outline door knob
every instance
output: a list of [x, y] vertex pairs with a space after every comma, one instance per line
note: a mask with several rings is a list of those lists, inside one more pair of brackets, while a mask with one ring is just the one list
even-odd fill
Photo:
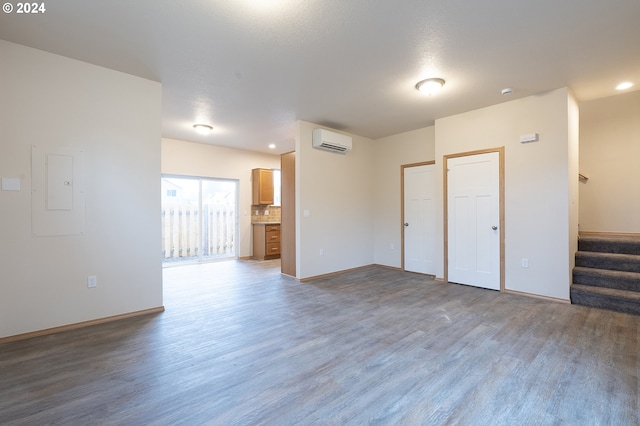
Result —
[[497, 226], [494, 225], [494, 227], [493, 225], [491, 229], [493, 230], [497, 230], [498, 229]]
[[405, 222], [404, 225], [406, 227], [410, 226], [409, 225], [409, 224]]

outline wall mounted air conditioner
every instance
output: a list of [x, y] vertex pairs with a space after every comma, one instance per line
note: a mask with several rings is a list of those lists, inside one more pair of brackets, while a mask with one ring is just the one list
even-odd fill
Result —
[[330, 131], [323, 129], [314, 129], [312, 136], [312, 144], [313, 148], [334, 152], [345, 154], [347, 152], [351, 151], [352, 147], [352, 138], [349, 136]]

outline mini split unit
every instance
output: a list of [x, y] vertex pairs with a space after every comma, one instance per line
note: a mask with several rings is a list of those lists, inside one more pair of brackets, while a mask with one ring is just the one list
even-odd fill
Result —
[[324, 129], [314, 129], [312, 136], [312, 144], [313, 148], [344, 154], [352, 150], [352, 138], [349, 136], [341, 134]]

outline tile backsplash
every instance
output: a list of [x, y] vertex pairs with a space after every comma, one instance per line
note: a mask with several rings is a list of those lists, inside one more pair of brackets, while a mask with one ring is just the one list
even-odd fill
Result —
[[275, 222], [280, 223], [281, 219], [281, 206], [275, 206], [253, 205], [251, 208], [251, 222], [254, 223], [271, 222]]

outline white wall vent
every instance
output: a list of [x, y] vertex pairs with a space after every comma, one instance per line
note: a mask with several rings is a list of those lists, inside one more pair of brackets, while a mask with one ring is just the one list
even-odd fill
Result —
[[327, 129], [314, 129], [312, 136], [312, 144], [313, 148], [334, 152], [345, 154], [347, 152], [351, 151], [352, 147], [352, 138], [349, 136], [326, 130]]

